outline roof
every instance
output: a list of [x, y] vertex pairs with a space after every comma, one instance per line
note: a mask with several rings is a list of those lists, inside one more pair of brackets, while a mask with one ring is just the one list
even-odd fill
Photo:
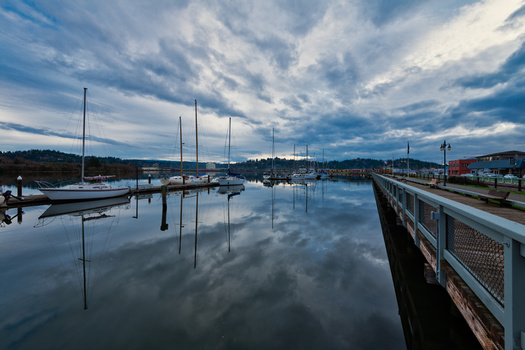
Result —
[[513, 151], [498, 152], [496, 153], [490, 154], [478, 156], [477, 158], [487, 157], [503, 155], [508, 155], [521, 154], [525, 154], [525, 152], [517, 151], [515, 150]]
[[491, 169], [506, 169], [514, 167], [514, 164], [511, 165], [510, 160], [507, 159], [505, 160], [489, 161], [472, 163], [469, 165], [469, 169], [486, 169], [484, 168]]

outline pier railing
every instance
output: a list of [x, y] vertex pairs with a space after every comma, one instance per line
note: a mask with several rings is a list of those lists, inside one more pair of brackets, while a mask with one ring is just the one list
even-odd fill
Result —
[[440, 284], [450, 292], [446, 274], [447, 268], [451, 268], [480, 300], [504, 329], [504, 337], [505, 349], [525, 349], [525, 225], [505, 219], [417, 188], [391, 178], [375, 174], [373, 178], [383, 192], [421, 251], [436, 272], [436, 277]]

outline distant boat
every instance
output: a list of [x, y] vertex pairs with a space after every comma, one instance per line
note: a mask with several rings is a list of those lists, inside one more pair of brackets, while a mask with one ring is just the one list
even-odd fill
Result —
[[[39, 190], [51, 200], [87, 200], [108, 198], [122, 196], [130, 193], [130, 188], [126, 186], [112, 186], [103, 182], [108, 177], [102, 176], [87, 178], [84, 176], [85, 162], [85, 146], [86, 104], [86, 94], [87, 88], [84, 88], [83, 121], [82, 163], [81, 182], [77, 184], [73, 184], [62, 188], [58, 188], [47, 182], [43, 181], [36, 181], [39, 187]], [[84, 180], [94, 181], [91, 183], [85, 183]]]
[[231, 136], [231, 116], [229, 119], [229, 130], [228, 134], [229, 138], [228, 151], [228, 173], [225, 175], [216, 178], [216, 180], [220, 186], [242, 185], [245, 181], [245, 179], [242, 175], [238, 174], [232, 173], [230, 169], [230, 158]]
[[279, 173], [275, 171], [274, 161], [275, 157], [274, 142], [274, 128], [272, 128], [272, 168], [270, 172], [267, 172], [263, 173], [263, 179], [272, 181], [273, 180], [290, 180], [292, 175], [281, 172], [279, 172]]
[[193, 184], [209, 184], [209, 175], [199, 176], [198, 163], [198, 141], [197, 118], [197, 100], [195, 100], [195, 117], [196, 139], [196, 176], [183, 174], [182, 141], [182, 132], [181, 117], [179, 117], [180, 137], [180, 142], [181, 156], [180, 154], [181, 162], [180, 168], [181, 170], [181, 175], [172, 176], [172, 177], [160, 179], [163, 185], [170, 185]]

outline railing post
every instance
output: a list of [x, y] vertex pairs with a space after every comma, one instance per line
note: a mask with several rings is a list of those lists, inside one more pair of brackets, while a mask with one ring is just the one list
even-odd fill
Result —
[[419, 209], [419, 201], [418, 196], [415, 192], [414, 195], [414, 242], [415, 244], [419, 249], [420, 245], [420, 241], [419, 237], [417, 233], [419, 225], [419, 216], [420, 218]]
[[407, 204], [406, 197], [406, 193], [405, 189], [400, 188], [399, 191], [399, 193], [402, 197], [401, 206], [402, 204], [402, 222], [404, 228], [405, 226], [405, 229], [407, 225], [406, 214], [406, 202]]
[[525, 280], [523, 277], [525, 274], [525, 245], [509, 237], [505, 237], [503, 242], [504, 246], [504, 298], [505, 302], [504, 311], [505, 345], [505, 349], [525, 349], [523, 336], [525, 331]]
[[440, 262], [443, 258], [446, 247], [447, 240], [446, 219], [446, 215], [443, 210], [443, 206], [439, 204], [438, 212], [431, 212], [431, 218], [436, 221], [437, 232], [437, 236], [436, 243], [437, 243], [436, 250], [436, 277], [439, 283], [444, 287], [446, 287], [446, 275], [444, 270], [442, 270]]

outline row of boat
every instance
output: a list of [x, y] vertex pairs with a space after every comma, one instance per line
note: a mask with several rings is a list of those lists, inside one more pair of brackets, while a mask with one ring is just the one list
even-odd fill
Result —
[[[57, 187], [45, 181], [37, 181], [40, 191], [52, 200], [63, 201], [88, 200], [108, 198], [123, 196], [131, 192], [130, 186], [113, 186], [105, 182], [107, 176], [85, 177], [85, 150], [86, 128], [86, 96], [87, 88], [84, 88], [83, 113], [82, 163], [81, 178], [80, 183], [74, 184], [64, 187]], [[175, 176], [160, 180], [164, 185], [177, 184], [184, 184], [201, 185], [210, 184], [210, 180], [209, 176], [198, 175], [198, 134], [196, 130], [197, 172], [197, 176], [192, 176], [184, 175], [182, 171], [182, 128], [181, 131], [181, 172], [180, 176]], [[239, 174], [235, 174], [230, 171], [230, 150], [231, 140], [231, 119], [230, 117], [228, 134], [229, 138], [228, 159], [228, 173], [219, 177], [214, 179], [215, 183], [220, 186], [242, 185], [246, 179]], [[197, 128], [197, 100], [195, 100], [195, 122]]]

